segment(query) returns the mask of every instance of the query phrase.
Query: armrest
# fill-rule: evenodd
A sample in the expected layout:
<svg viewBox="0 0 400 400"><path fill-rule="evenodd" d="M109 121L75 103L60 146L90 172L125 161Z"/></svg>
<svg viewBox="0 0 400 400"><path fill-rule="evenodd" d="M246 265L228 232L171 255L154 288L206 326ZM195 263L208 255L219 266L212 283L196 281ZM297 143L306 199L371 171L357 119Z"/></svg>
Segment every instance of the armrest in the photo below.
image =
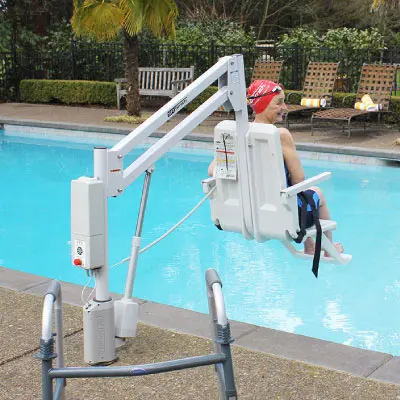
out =
<svg viewBox="0 0 400 400"><path fill-rule="evenodd" d="M192 82L194 80L191 78L186 78L188 79L176 80L172 80L171 83L173 85L177 84L182 83Z"/></svg>
<svg viewBox="0 0 400 400"><path fill-rule="evenodd" d="M114 79L114 82L119 83L126 83L127 81L127 79L123 78L118 78Z"/></svg>
<svg viewBox="0 0 400 400"><path fill-rule="evenodd" d="M202 181L202 185L203 191L204 194L208 194L210 190L214 187L215 187L216 183L216 180L213 176Z"/></svg>
<svg viewBox="0 0 400 400"><path fill-rule="evenodd" d="M347 98L354 96L355 95L347 95L343 97L342 102L342 107L344 107L345 101Z"/></svg>
<svg viewBox="0 0 400 400"><path fill-rule="evenodd" d="M309 188L317 183L321 182L330 178L331 177L331 173L329 172L325 172L305 180L297 184L285 189L281 190L281 193L282 197L287 198L285 199L295 196L302 191L309 189Z"/></svg>
<svg viewBox="0 0 400 400"><path fill-rule="evenodd" d="M292 95L297 94L299 93L291 92L287 94L286 97L285 102L289 102L289 101L292 96Z"/></svg>

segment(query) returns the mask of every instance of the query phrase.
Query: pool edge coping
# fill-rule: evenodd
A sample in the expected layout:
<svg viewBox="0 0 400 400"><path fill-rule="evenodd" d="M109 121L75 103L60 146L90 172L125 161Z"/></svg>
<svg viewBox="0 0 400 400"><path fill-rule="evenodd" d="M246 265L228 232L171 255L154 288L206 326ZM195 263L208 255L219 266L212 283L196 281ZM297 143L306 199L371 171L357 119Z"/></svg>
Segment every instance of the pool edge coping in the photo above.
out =
<svg viewBox="0 0 400 400"><path fill-rule="evenodd" d="M400 357L385 353L353 347L324 340L245 323L238 321L230 320L232 335L236 338L234 345L253 351L271 355L346 373L359 377L373 379L393 384L400 385L400 378L398 373L400 365ZM159 328L208 339L212 339L209 330L209 315L145 300L133 298L139 305L139 322ZM41 276L6 268L0 266L0 287L22 293L43 296L48 284L52 279ZM62 282L63 303L81 307L81 293L83 286L66 282ZM121 298L119 294L111 293L114 300Z"/></svg>
<svg viewBox="0 0 400 400"><path fill-rule="evenodd" d="M393 150L367 148L354 146L330 145L305 142L296 142L296 148L301 151L310 151L324 153L330 153L344 155L349 155L373 158L377 158L395 161L400 161L400 152ZM114 127L103 125L96 125L77 123L53 122L38 120L0 117L0 125L13 125L37 127L50 128L64 130L68 130L66 129L102 133L128 135L135 127L130 128L124 127ZM210 134L195 132L186 136L183 140L197 141L202 142L213 142L213 138ZM150 137L162 138L168 132L160 130L150 135Z"/></svg>

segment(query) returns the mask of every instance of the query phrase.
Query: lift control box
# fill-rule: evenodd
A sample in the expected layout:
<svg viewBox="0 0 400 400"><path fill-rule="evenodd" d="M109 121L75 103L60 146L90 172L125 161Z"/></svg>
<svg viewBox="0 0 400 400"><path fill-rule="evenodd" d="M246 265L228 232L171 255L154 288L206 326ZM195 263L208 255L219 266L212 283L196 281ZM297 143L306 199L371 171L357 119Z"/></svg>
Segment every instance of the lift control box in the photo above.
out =
<svg viewBox="0 0 400 400"><path fill-rule="evenodd" d="M73 265L86 269L96 269L102 267L105 263L104 243L105 223L105 205L104 184L96 178L83 177L71 181L71 252Z"/></svg>

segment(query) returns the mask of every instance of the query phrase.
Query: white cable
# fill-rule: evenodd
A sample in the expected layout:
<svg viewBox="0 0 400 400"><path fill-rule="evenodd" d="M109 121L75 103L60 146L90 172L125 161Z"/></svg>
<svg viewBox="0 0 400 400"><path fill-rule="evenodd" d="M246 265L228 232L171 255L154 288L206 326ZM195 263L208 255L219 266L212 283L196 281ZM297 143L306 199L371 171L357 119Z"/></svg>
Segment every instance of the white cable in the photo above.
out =
<svg viewBox="0 0 400 400"><path fill-rule="evenodd" d="M146 251L153 246L170 234L173 231L181 225L185 220L189 218L189 216L193 214L201 205L213 192L216 188L217 187L213 187L210 191L191 211L176 224L160 237L139 251L139 254Z"/></svg>
<svg viewBox="0 0 400 400"><path fill-rule="evenodd" d="M82 290L81 295L81 297L82 305L86 304L87 300L85 303L84 297L83 299L84 293L86 289L89 285L91 282L93 278L93 274L92 273L88 281Z"/></svg>
<svg viewBox="0 0 400 400"><path fill-rule="evenodd" d="M213 187L207 194L190 212L171 228L161 236L138 252L140 254L146 251L152 247L167 236L177 228L196 211L209 196L213 193L216 188L217 187ZM108 268L113 268L121 264L128 262L130 259L130 257L127 257L115 264Z"/></svg>
<svg viewBox="0 0 400 400"><path fill-rule="evenodd" d="M96 280L93 288L89 295L88 294L87 300L86 302L88 303L94 292L96 288L96 282L97 282Z"/></svg>

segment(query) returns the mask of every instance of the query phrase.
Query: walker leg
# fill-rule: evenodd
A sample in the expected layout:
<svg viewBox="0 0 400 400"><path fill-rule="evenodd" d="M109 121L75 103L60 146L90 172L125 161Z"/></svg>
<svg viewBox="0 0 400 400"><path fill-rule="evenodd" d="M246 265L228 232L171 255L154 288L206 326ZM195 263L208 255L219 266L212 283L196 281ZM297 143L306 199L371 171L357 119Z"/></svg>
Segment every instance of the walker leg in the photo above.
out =
<svg viewBox="0 0 400 400"><path fill-rule="evenodd" d="M221 352L226 356L225 361L221 364L217 364L215 368L218 378L221 400L237 400L237 394L234 379L233 365L230 346L232 341L230 333L230 325L226 317L224 301L221 290L222 284L216 271L212 269L206 270L206 280L208 300L209 310L211 320L213 340L213 348L216 353Z"/></svg>
<svg viewBox="0 0 400 400"><path fill-rule="evenodd" d="M223 395L222 399L227 400L238 400L234 379L233 364L231 354L230 343L221 345L221 351L225 354L226 358L225 362L223 364L223 378L224 376L223 385Z"/></svg>

